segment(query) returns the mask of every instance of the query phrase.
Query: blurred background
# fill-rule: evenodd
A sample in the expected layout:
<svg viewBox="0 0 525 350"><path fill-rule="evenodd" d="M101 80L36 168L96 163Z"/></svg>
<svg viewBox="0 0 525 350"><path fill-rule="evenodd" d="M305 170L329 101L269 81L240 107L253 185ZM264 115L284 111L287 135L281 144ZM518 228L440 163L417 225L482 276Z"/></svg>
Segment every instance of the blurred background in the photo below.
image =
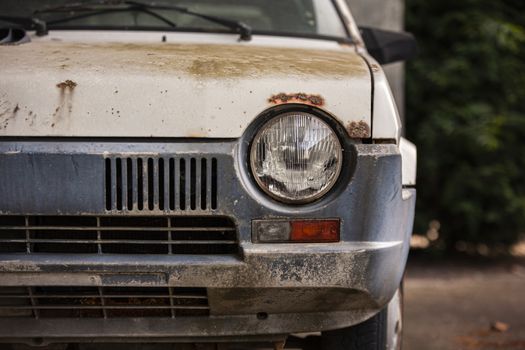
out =
<svg viewBox="0 0 525 350"><path fill-rule="evenodd" d="M415 34L421 52L415 61L386 67L387 72L405 122L406 137L418 145L418 200L415 226L405 285L405 349L525 349L525 38L525 0L348 0L358 24L396 30L404 29Z"/></svg>

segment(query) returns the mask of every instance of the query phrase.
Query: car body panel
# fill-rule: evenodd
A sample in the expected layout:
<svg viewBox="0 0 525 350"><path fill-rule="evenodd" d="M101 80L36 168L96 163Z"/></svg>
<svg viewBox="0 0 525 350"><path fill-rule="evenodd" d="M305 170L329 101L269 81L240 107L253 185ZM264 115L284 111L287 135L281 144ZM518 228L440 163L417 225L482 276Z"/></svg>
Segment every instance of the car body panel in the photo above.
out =
<svg viewBox="0 0 525 350"><path fill-rule="evenodd" d="M259 114L272 105L295 102L315 105L333 115L341 124L349 127L358 123L366 125L364 137L370 134L372 85L367 64L352 46L318 40L265 37L255 37L250 43L239 43L234 36L227 34L204 38L205 34L166 34L166 42L162 44L159 33L103 33L79 31L72 33L53 32L52 36L41 39L33 37L33 41L24 45L0 47L0 76L0 136L109 137L190 137L231 138L240 137L246 128Z"/></svg>

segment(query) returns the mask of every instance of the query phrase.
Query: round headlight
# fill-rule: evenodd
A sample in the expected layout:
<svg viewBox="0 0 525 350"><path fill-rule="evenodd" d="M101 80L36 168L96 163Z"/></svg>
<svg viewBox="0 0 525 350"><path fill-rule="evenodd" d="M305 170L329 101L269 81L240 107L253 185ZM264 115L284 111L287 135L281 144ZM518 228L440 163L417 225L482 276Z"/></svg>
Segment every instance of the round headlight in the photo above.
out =
<svg viewBox="0 0 525 350"><path fill-rule="evenodd" d="M251 167L253 175L261 188L269 195L284 202L295 203L306 203L314 201L328 192L336 182L341 170L343 157L341 145L337 136L331 127L321 119L311 114L303 112L289 112L275 117L263 126L254 139L251 149Z"/></svg>

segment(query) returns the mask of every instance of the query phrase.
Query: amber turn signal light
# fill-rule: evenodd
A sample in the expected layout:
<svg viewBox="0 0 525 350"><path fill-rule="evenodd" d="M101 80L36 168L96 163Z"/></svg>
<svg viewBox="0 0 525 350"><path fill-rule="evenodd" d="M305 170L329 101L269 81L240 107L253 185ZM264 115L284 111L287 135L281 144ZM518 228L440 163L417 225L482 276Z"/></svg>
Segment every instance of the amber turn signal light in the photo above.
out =
<svg viewBox="0 0 525 350"><path fill-rule="evenodd" d="M294 242L338 242L340 239L340 224L339 220L307 220L303 221L291 221L291 241Z"/></svg>
<svg viewBox="0 0 525 350"><path fill-rule="evenodd" d="M336 219L323 219L317 220L253 220L254 239L258 242L263 243L288 243L292 242L301 243L331 243L340 241L340 220Z"/></svg>

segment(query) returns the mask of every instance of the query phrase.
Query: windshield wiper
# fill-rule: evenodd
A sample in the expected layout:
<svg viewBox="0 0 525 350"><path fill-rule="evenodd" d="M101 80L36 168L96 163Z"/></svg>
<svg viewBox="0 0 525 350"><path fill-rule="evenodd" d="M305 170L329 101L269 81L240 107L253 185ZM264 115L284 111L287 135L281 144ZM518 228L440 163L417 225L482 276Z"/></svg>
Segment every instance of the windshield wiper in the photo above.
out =
<svg viewBox="0 0 525 350"><path fill-rule="evenodd" d="M176 24L152 10L158 10L173 11L204 19L211 22L219 24L231 29L240 35L240 40L246 41L250 41L252 37L252 31L251 27L242 22L220 17L198 13L183 7L172 5L164 5L150 4L133 1L113 0L102 0L100 1L81 3L77 3L42 9L34 12L34 14L77 11L78 12L88 12L81 14L67 17L47 22L50 25L67 22L72 20L84 18L112 12L117 12L138 11L146 13L159 19L171 26L175 28ZM110 7L115 5L127 5L127 7Z"/></svg>
<svg viewBox="0 0 525 350"><path fill-rule="evenodd" d="M177 25L167 18L143 6L124 3L127 7L95 7L98 5L113 5L116 1L100 1L102 2L88 3L78 3L37 10L33 13L36 14L63 12L69 12L73 11L80 12L87 12L77 15L69 16L64 18L48 21L48 25L53 25L79 19L110 13L136 11L144 13L156 18L172 27L176 27ZM118 5L121 3L116 3Z"/></svg>
<svg viewBox="0 0 525 350"><path fill-rule="evenodd" d="M242 22L220 17L209 15L204 14L192 11L184 7L173 5L165 5L147 4L139 2L133 1L124 1L125 5L126 4L132 5L149 9L170 10L200 18L222 25L231 29L240 34L240 39L244 41L250 41L252 37L252 28L248 25Z"/></svg>

